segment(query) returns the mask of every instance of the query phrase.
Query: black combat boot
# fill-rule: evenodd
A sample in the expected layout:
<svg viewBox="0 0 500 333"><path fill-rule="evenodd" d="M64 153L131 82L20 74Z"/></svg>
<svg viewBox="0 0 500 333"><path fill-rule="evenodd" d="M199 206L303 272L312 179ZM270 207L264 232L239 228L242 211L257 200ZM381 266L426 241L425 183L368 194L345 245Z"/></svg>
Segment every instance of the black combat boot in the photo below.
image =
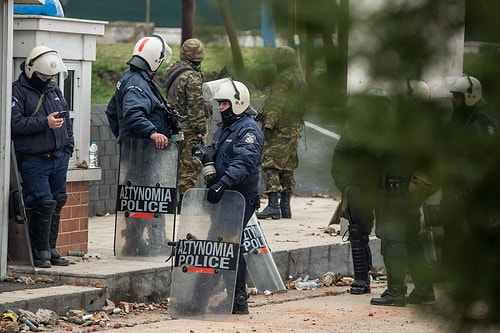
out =
<svg viewBox="0 0 500 333"><path fill-rule="evenodd" d="M394 286L389 287L383 292L379 298L373 298L369 301L372 305L393 306L398 306L402 307L406 306L406 287L400 286Z"/></svg>
<svg viewBox="0 0 500 333"><path fill-rule="evenodd" d="M367 235L362 230L361 226L356 224L351 224L348 226L349 230L349 239L351 247L354 273L354 280L351 284L350 294L365 294L371 292L369 271L371 264L371 252L368 243L369 240Z"/></svg>
<svg viewBox="0 0 500 333"><path fill-rule="evenodd" d="M265 209L261 212L257 212L256 215L258 219L266 219L270 218L275 219L280 219L281 217L281 210L279 205L278 198L279 193L275 192L271 192L269 193L268 194L268 206L264 208Z"/></svg>
<svg viewBox="0 0 500 333"><path fill-rule="evenodd" d="M291 192L281 192L280 205L281 213L281 217L285 219L291 219L292 217L290 202L291 202Z"/></svg>
<svg viewBox="0 0 500 333"><path fill-rule="evenodd" d="M407 298L407 302L411 304L427 304L435 302L436 299L432 282L431 281L431 273L428 262L425 256L425 252L421 243L416 239L408 246L408 268L412 278L414 286L414 288Z"/></svg>
<svg viewBox="0 0 500 333"><path fill-rule="evenodd" d="M52 216L50 228L49 244L50 248L51 257L50 261L52 265L59 266L69 266L69 259L63 258L56 248L56 246L60 221L60 217L61 211L67 200L67 194L61 194L56 197L56 205Z"/></svg>
<svg viewBox="0 0 500 333"><path fill-rule="evenodd" d="M51 253L49 243L50 228L52 215L56 204L56 200L43 200L36 209L32 210L30 223L32 232L33 256L35 267L44 268L51 268Z"/></svg>
<svg viewBox="0 0 500 333"><path fill-rule="evenodd" d="M233 305L232 314L236 314L241 315L249 314L248 303L247 301L249 297L248 296L248 292L247 294L246 288L236 288L235 293L235 295Z"/></svg>
<svg viewBox="0 0 500 333"><path fill-rule="evenodd" d="M380 298L372 298L370 302L372 305L395 306L406 306L406 294L407 290L406 283L406 278L407 260L405 246L402 240L395 241L393 240L383 239L382 248L382 252L387 275L388 287L382 294Z"/></svg>
<svg viewBox="0 0 500 333"><path fill-rule="evenodd" d="M410 304L427 304L435 302L436 299L434 291L432 284L425 284L416 286L409 295L406 301Z"/></svg>

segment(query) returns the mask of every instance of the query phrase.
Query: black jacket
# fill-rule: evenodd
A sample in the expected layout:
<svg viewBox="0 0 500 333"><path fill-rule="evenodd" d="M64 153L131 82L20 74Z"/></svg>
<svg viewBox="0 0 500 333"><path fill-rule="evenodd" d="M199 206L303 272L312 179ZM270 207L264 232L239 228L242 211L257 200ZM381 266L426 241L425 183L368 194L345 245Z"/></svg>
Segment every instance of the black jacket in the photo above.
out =
<svg viewBox="0 0 500 333"><path fill-rule="evenodd" d="M241 192L246 199L255 197L259 192L259 174L261 165L264 140L263 134L255 120L245 112L234 123L229 126L225 127L222 122L218 124L218 128L214 135L215 153L215 165L218 177L211 183L207 185L209 186L217 182L221 183L227 188Z"/></svg>
<svg viewBox="0 0 500 333"><path fill-rule="evenodd" d="M29 80L23 71L17 80L13 82L12 91L12 109L11 126L12 138L14 141L16 152L20 153L33 154L58 153L64 151L71 155L74 149L74 141L72 123L68 112L66 115L64 124L61 128L53 129L49 128L47 116L51 113L58 111L68 110L67 104L57 84L53 82L49 82L43 93L43 99L41 105L36 113L34 113L42 94L31 86Z"/></svg>
<svg viewBox="0 0 500 333"><path fill-rule="evenodd" d="M148 138L154 133L160 133L170 137L172 133L172 126L175 126L169 116L166 104L157 85L149 75L145 71L136 69L133 66L124 72L117 83L115 92L108 105L106 112L110 127L115 137L120 138Z"/></svg>

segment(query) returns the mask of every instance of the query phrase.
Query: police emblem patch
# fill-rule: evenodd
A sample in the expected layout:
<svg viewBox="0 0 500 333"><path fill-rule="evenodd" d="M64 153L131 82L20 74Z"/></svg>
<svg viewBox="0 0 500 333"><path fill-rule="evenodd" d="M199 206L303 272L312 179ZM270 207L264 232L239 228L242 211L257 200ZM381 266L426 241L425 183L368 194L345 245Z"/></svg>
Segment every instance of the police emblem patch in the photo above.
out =
<svg viewBox="0 0 500 333"><path fill-rule="evenodd" d="M254 134L252 133L247 133L244 138L245 143L247 143L251 144L255 143L256 138Z"/></svg>

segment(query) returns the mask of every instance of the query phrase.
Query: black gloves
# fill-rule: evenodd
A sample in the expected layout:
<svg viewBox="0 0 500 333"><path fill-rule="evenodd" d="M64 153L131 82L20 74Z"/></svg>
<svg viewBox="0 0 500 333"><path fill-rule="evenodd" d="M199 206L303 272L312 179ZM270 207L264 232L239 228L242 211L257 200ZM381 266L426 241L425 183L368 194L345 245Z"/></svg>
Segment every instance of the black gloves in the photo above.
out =
<svg viewBox="0 0 500 333"><path fill-rule="evenodd" d="M214 204L219 202L220 201L223 194L226 189L221 183L215 183L217 184L211 186L209 190L207 195L207 199L209 202Z"/></svg>
<svg viewBox="0 0 500 333"><path fill-rule="evenodd" d="M191 147L191 151L193 156L195 157L204 165L211 163L213 164L214 160L214 149L213 145L207 146L203 144L196 144Z"/></svg>

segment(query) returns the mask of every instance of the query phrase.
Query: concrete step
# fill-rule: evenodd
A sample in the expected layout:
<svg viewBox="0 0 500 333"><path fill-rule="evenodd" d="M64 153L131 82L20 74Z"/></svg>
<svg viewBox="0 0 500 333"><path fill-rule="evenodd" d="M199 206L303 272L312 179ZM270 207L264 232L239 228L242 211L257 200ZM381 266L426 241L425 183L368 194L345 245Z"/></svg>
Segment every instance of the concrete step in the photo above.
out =
<svg viewBox="0 0 500 333"><path fill-rule="evenodd" d="M30 266L9 266L8 271L17 275L27 275L33 277L50 277L59 287L44 288L40 290L25 290L12 294L0 291L0 311L9 308L15 311L19 308L35 311L39 308L48 308L62 315L71 309L99 310L105 304L105 300L109 299L117 304L122 301L129 302L156 302L165 300L170 296L172 261L165 262L165 256L154 261L150 258L130 260L117 259L114 255L113 246L115 227L114 216L89 218L89 250L85 258L69 257L71 265L64 267L56 266L46 269L34 269ZM339 236L334 236L324 232L336 203L333 199L323 198L303 198L293 197L294 217L289 220L261 220L260 224L273 255L278 271L283 279L308 275L311 278L320 278L325 272L332 271L345 275L352 273L352 263L349 244ZM372 237L370 243L373 255L374 267L381 267L383 262L380 253L380 240ZM20 299L12 300L13 294ZM69 293L61 293L66 289ZM45 295L53 297L47 299ZM11 303L15 300L20 303Z"/></svg>
<svg viewBox="0 0 500 333"><path fill-rule="evenodd" d="M35 270L30 266L25 265L9 266L9 272L18 276L29 276L33 278L37 277L42 279L49 278L59 285L72 286L84 286L100 290L104 300L109 299L116 303L121 301L134 302L152 302L166 299L170 292L170 276L171 266L170 262L165 262L165 258L158 258L159 261L147 261L119 260L112 256L100 257L92 256L84 259L69 257L71 265L67 266L53 266L49 268L39 268ZM0 299L3 299L4 293L0 293ZM81 302L86 303L84 296ZM104 301L100 306L104 306Z"/></svg>
<svg viewBox="0 0 500 333"><path fill-rule="evenodd" d="M107 294L107 290L103 288L65 285L51 287L34 289L28 289L1 293L0 304L0 314L9 309L17 312L19 308L35 312L41 308L52 310L59 314L66 314L69 310L80 309L84 309L90 311L96 311L101 309L105 304Z"/></svg>
<svg viewBox="0 0 500 333"><path fill-rule="evenodd" d="M0 293L0 311L11 309L15 311L20 308L36 312L38 308L45 308L50 309L61 315L66 314L68 310L83 309L89 311L100 310L105 304L106 299L110 299L117 304L121 301L132 302L155 302L162 301L168 298L170 294L171 272L171 263L162 262L119 260L113 257L101 259L91 258L84 261L78 261L67 267L54 266L49 269L37 269L36 276L42 278L51 277L59 286ZM350 258L350 249L348 243L321 244L273 252L273 257L281 276L285 279L287 275L298 276L308 275L313 278L318 278L328 271L338 272L344 275L352 269L352 262ZM13 274L33 276L33 269L29 266L14 266L9 268ZM375 255L380 244L379 239L372 239L371 244L372 250ZM381 261L380 256L374 255L375 262Z"/></svg>

